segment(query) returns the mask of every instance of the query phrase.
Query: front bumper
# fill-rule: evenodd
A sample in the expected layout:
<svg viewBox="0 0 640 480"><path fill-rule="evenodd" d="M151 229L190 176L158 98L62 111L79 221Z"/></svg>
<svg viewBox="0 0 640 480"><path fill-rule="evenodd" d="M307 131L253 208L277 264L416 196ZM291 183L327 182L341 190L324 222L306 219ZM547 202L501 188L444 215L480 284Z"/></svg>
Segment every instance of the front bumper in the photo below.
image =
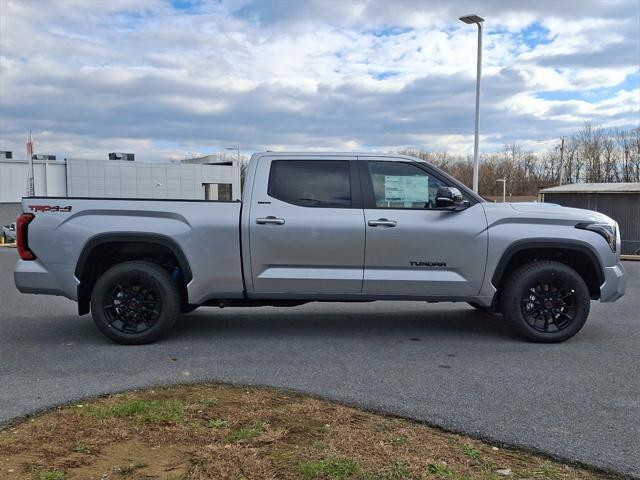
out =
<svg viewBox="0 0 640 480"><path fill-rule="evenodd" d="M600 302L614 302L625 294L627 281L627 274L621 262L619 262L614 266L604 268L604 282L600 288Z"/></svg>
<svg viewBox="0 0 640 480"><path fill-rule="evenodd" d="M74 275L74 269L72 265L55 264L50 265L48 270L38 259L31 261L18 260L14 270L14 281L17 288L20 292L25 293L55 295L64 296L73 300L77 300L77 282Z"/></svg>

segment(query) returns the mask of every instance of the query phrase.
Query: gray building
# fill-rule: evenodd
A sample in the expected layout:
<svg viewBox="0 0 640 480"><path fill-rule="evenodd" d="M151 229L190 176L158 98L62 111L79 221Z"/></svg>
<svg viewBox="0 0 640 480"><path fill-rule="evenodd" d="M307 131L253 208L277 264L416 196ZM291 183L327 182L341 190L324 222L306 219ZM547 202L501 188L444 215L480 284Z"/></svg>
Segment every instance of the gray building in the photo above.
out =
<svg viewBox="0 0 640 480"><path fill-rule="evenodd" d="M584 183L582 184L570 184L544 189L539 192L540 201L557 204L568 207L588 209L600 212L612 218L618 222L620 228L622 243L621 254L626 255L640 255L640 183Z"/></svg>

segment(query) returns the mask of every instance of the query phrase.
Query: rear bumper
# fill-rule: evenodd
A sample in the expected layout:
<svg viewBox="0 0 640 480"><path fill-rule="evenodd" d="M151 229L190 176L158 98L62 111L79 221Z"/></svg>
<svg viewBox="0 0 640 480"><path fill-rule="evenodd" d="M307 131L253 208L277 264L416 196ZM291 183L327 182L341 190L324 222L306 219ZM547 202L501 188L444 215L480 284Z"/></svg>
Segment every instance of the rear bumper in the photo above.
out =
<svg viewBox="0 0 640 480"><path fill-rule="evenodd" d="M73 266L69 265L56 264L52 265L48 269L37 259L33 261L18 260L14 270L14 281L18 290L23 293L55 295L64 296L73 300L77 300L77 282L74 275Z"/></svg>
<svg viewBox="0 0 640 480"><path fill-rule="evenodd" d="M621 262L619 262L614 266L604 268L604 282L600 288L600 302L614 302L625 294L627 281L627 274Z"/></svg>

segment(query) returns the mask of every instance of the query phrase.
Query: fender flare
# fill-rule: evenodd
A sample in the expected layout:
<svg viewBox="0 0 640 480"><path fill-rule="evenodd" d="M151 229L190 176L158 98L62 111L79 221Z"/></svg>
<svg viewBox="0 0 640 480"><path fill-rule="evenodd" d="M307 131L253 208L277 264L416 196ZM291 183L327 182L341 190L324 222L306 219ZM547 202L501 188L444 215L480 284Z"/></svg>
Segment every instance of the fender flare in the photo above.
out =
<svg viewBox="0 0 640 480"><path fill-rule="evenodd" d="M516 241L512 243L506 248L501 257L493 274L491 281L492 285L497 288L501 281L504 275L506 267L515 254L523 250L532 249L559 249L576 251L585 254L589 259L596 273L599 284L600 286L604 281L603 267L594 248L589 244L585 242L577 240L562 238L541 238L537 239L528 239Z"/></svg>
<svg viewBox="0 0 640 480"><path fill-rule="evenodd" d="M89 312L89 303L90 293L86 287L82 285L81 280L87 266L87 262L95 248L108 243L143 243L159 245L167 248L173 253L177 260L183 276L187 284L192 280L193 276L188 260L182 249L175 240L163 234L151 233L137 233L110 233L98 234L90 238L85 244L78 259L74 273L78 282L78 307L80 316Z"/></svg>

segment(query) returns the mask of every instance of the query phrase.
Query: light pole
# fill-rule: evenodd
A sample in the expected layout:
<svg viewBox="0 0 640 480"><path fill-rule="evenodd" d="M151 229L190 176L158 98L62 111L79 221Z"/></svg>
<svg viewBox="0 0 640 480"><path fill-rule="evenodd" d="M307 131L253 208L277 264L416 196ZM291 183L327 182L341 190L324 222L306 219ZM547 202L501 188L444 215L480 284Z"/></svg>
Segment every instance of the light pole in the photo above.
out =
<svg viewBox="0 0 640 480"><path fill-rule="evenodd" d="M495 180L497 181L495 182L502 182L503 186L503 203L507 202L506 201L506 177L504 178Z"/></svg>
<svg viewBox="0 0 640 480"><path fill-rule="evenodd" d="M474 14L465 16L458 18L463 22L467 24L476 24L478 28L477 57L477 69L476 92L475 125L474 151L473 174L473 192L478 193L479 159L479 120L480 98L481 67L482 65L482 26L484 19Z"/></svg>
<svg viewBox="0 0 640 480"><path fill-rule="evenodd" d="M244 170L242 167L240 159L240 147L239 145L235 145L231 147L225 147L226 150L236 150L237 154L237 164L235 168L237 168L240 183L239 190L241 195L242 193L244 182Z"/></svg>
<svg viewBox="0 0 640 480"><path fill-rule="evenodd" d="M563 136L561 137L560 158L560 166L559 185L563 185L564 177L564 151L565 137Z"/></svg>
<svg viewBox="0 0 640 480"><path fill-rule="evenodd" d="M238 165L240 165L240 149L239 145L234 145L236 146L229 147L225 147L226 150L236 150L237 152L237 157Z"/></svg>

